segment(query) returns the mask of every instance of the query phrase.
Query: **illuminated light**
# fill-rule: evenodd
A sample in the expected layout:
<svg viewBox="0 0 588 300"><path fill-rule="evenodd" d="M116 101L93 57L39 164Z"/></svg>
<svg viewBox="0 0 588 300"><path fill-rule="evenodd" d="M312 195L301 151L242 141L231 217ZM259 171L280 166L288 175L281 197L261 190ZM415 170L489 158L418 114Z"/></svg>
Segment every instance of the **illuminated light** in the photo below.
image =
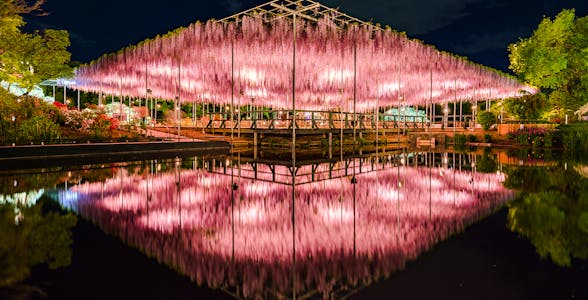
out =
<svg viewBox="0 0 588 300"><path fill-rule="evenodd" d="M252 84L256 84L262 82L265 78L264 74L256 69L250 68L242 68L239 73L238 77L242 79L245 79L245 81Z"/></svg>
<svg viewBox="0 0 588 300"><path fill-rule="evenodd" d="M337 70L330 69L323 71L319 76L319 81L320 81L324 84L342 84L346 81L353 79L353 70Z"/></svg>
<svg viewBox="0 0 588 300"><path fill-rule="evenodd" d="M17 187L18 186L18 182L19 181L15 180L13 182L13 187Z"/></svg>
<svg viewBox="0 0 588 300"><path fill-rule="evenodd" d="M328 222L328 223L339 222L348 222L353 220L353 212L347 208L343 209L335 207L330 207L330 206L325 209L322 209L320 213L324 220Z"/></svg>
<svg viewBox="0 0 588 300"><path fill-rule="evenodd" d="M404 87L404 83L393 82L391 83L387 83L380 85L377 87L378 95L381 96L389 96L398 91Z"/></svg>

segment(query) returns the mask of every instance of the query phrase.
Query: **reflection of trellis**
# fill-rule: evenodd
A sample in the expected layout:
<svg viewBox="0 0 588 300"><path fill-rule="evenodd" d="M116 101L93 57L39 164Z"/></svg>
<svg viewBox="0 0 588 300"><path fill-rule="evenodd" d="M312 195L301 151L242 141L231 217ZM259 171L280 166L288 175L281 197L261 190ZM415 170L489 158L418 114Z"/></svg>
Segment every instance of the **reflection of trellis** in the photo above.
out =
<svg viewBox="0 0 588 300"><path fill-rule="evenodd" d="M245 16L260 19L267 23L280 18L291 18L295 16L312 22L316 22L321 19L325 18L330 20L340 28L344 28L352 24L361 25L366 26L375 30L381 30L381 28L372 24L350 16L332 8L330 8L312 0L274 0L222 19L218 22L227 23L235 23L239 24Z"/></svg>
<svg viewBox="0 0 588 300"><path fill-rule="evenodd" d="M357 185L347 180L297 187L296 207L283 198L289 194L289 186L240 179L237 175L231 177L204 172L194 165L192 170L180 170L181 162L178 158L168 171L158 171L160 164L138 176L123 172L101 182L85 182L69 189L59 191L59 201L92 221L104 230L190 278L199 285L223 290L237 298L291 298L326 298L341 299L378 280L388 277L437 243L497 208L512 195L500 185L504 179L502 174L469 172L429 163L432 169L401 166L403 160L395 159L401 165L385 167L379 174L364 174ZM212 166L222 165L224 159L212 160ZM448 156L442 155L443 163L450 163ZM412 156L415 163L424 163L416 156ZM228 187L238 181L238 189Z"/></svg>
<svg viewBox="0 0 588 300"><path fill-rule="evenodd" d="M444 162L443 154L430 153L425 156L421 153L407 153L396 151L377 154L368 154L340 159L315 159L311 162L301 162L294 168L286 162L268 159L255 159L241 158L230 163L229 161L216 160L217 164L212 161L202 162L209 173L229 176L233 167L233 174L239 174L240 178L250 179L261 182L267 182L288 185L292 185L292 177L295 176L297 186L336 179L349 178L353 175L366 174L403 164L414 166L440 165L447 164L462 170L471 170L472 157L463 154L455 155L451 158L447 157Z"/></svg>

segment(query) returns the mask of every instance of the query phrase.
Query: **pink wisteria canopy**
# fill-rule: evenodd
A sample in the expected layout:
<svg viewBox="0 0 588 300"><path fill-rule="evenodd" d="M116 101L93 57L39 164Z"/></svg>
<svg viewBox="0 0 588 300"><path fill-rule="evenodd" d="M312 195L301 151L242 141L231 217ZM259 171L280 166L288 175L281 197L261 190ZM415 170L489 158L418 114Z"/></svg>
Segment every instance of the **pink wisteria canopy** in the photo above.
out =
<svg viewBox="0 0 588 300"><path fill-rule="evenodd" d="M271 18L249 13L229 22L211 20L204 23L199 22L103 57L78 69L76 73L75 88L88 91L142 98L178 99L182 102L201 102L221 104L259 105L276 108L291 109L294 96L297 109L353 111L352 103L355 95L356 103L355 111L367 111L376 107L454 102L460 100L475 100L496 99L520 96L522 91L534 92L533 88L522 84L515 79L488 68L440 51L419 41L408 39L404 34L365 23L348 22L342 26L334 14L338 13L321 13L319 17L293 17L297 12L284 7L287 15L274 13ZM313 1L303 1L312 3L315 10L324 7ZM295 94L291 81L295 76ZM313 11L307 8L299 11Z"/></svg>

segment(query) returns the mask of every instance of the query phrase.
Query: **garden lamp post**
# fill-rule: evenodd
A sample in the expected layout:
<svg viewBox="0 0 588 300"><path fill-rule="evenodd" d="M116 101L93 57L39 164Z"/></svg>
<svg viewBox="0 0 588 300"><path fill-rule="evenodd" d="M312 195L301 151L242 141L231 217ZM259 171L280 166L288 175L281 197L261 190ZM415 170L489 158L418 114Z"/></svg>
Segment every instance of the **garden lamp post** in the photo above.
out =
<svg viewBox="0 0 588 300"><path fill-rule="evenodd" d="M16 116L14 115L12 115L11 118L13 125L13 134L12 132L13 140L13 146L15 145L16 141Z"/></svg>

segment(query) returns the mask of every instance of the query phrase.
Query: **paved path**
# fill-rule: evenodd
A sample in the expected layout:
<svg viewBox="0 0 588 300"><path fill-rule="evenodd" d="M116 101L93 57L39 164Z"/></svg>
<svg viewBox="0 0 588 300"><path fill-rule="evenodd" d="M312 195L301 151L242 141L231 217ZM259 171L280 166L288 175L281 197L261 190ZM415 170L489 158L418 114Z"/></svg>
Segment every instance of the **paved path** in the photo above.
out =
<svg viewBox="0 0 588 300"><path fill-rule="evenodd" d="M147 136L154 137L159 139L163 139L171 141L187 142L200 141L204 141L202 140L184 136L180 136L179 139L176 134L168 133L150 129L148 129L147 132Z"/></svg>

